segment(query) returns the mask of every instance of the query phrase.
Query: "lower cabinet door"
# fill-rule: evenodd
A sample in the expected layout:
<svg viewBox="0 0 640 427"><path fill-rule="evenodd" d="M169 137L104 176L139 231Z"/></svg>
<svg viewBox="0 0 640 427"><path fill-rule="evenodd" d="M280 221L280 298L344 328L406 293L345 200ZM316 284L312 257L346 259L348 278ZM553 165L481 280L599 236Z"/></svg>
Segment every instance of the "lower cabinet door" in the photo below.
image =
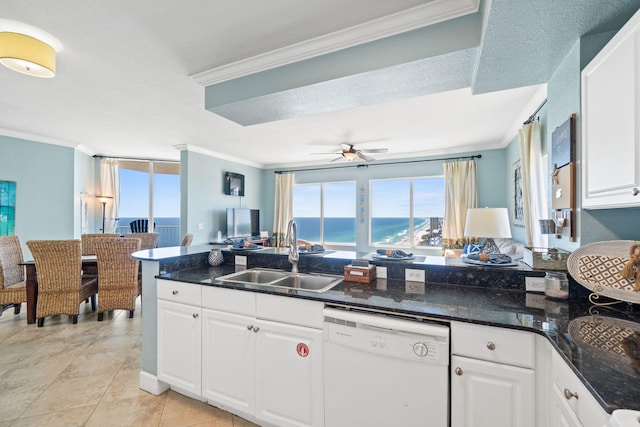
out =
<svg viewBox="0 0 640 427"><path fill-rule="evenodd" d="M218 406L232 408L253 415L255 408L255 335L255 319L251 317L216 311L203 309L203 376L202 393L204 398Z"/></svg>
<svg viewBox="0 0 640 427"><path fill-rule="evenodd" d="M535 398L534 387L534 370L452 355L451 374L451 427L531 427L535 425L534 414Z"/></svg>
<svg viewBox="0 0 640 427"><path fill-rule="evenodd" d="M323 368L322 331L316 329L260 320L256 324L260 328L256 336L256 417L271 424L281 426L324 426Z"/></svg>
<svg viewBox="0 0 640 427"><path fill-rule="evenodd" d="M552 385L552 393L550 397L549 427L582 427L582 425L574 412L568 404L563 394L556 385Z"/></svg>
<svg viewBox="0 0 640 427"><path fill-rule="evenodd" d="M157 362L157 375L159 379L175 387L197 396L201 396L201 308L162 300L157 301L157 349L158 353Z"/></svg>

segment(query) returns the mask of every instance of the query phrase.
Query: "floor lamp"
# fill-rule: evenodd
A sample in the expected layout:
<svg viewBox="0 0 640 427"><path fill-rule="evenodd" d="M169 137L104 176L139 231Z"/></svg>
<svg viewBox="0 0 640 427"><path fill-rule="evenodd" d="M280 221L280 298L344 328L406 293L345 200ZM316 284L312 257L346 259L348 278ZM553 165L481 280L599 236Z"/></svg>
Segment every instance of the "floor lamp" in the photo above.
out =
<svg viewBox="0 0 640 427"><path fill-rule="evenodd" d="M96 197L102 204L102 232L104 235L105 231L105 217L106 203L113 197L109 196L104 196L100 195Z"/></svg>

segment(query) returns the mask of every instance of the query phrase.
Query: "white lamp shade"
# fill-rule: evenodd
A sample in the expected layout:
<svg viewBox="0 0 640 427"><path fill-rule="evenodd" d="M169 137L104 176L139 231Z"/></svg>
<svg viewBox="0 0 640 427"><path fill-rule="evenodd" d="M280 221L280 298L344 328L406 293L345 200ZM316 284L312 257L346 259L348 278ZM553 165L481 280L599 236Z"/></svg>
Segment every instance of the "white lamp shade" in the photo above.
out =
<svg viewBox="0 0 640 427"><path fill-rule="evenodd" d="M507 208L475 208L468 209L466 219L464 235L468 237L499 238L511 238L511 232Z"/></svg>
<svg viewBox="0 0 640 427"><path fill-rule="evenodd" d="M22 34L10 32L0 32L0 63L5 66L15 71L37 77L42 77L49 78L55 76L56 66L56 53L53 47L35 38Z"/></svg>

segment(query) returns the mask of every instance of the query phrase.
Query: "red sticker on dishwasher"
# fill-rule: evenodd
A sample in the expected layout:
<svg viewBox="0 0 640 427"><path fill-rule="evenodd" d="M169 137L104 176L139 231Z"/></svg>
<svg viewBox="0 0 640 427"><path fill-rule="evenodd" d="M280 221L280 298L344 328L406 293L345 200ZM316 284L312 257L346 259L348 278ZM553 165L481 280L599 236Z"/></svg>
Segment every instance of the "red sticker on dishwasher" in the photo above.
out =
<svg viewBox="0 0 640 427"><path fill-rule="evenodd" d="M309 348L306 344L302 343L298 343L296 349L298 355L302 357L307 357L309 354Z"/></svg>

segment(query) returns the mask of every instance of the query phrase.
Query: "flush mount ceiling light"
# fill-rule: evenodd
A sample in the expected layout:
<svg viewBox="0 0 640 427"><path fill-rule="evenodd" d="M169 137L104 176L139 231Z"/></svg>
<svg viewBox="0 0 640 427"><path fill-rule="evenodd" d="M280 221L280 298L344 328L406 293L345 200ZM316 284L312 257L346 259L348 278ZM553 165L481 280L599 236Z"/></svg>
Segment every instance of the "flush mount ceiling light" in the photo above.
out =
<svg viewBox="0 0 640 427"><path fill-rule="evenodd" d="M8 68L21 73L37 77L50 78L55 76L56 66L56 52L54 48L48 44L36 38L23 34L11 32L0 32L0 63Z"/></svg>

